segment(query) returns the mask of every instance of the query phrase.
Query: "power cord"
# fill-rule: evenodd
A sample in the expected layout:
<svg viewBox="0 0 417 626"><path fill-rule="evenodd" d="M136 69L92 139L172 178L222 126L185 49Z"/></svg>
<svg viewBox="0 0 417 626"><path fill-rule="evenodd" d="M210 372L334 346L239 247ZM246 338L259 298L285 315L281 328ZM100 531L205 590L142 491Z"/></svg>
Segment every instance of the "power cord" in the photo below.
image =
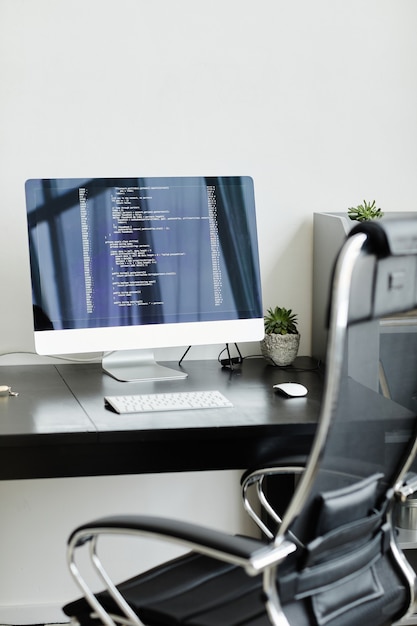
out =
<svg viewBox="0 0 417 626"><path fill-rule="evenodd" d="M229 345L227 342L224 349L220 352L218 356L218 360L222 367L229 369L234 370L236 365L240 365L243 361L243 358L237 343L234 344L236 350L239 356L232 357L230 351ZM178 365L180 365L188 353L192 346L188 346L187 348L179 360ZM226 351L227 353L227 358L221 358Z"/></svg>
<svg viewBox="0 0 417 626"><path fill-rule="evenodd" d="M228 342L226 343L226 347L221 351L218 357L218 361L219 361L223 368L234 370L236 365L240 365L243 361L243 358L240 351L237 342L234 345L239 356L235 357L232 357L230 351ZM226 359L222 359L221 356L225 352L227 352L228 358Z"/></svg>

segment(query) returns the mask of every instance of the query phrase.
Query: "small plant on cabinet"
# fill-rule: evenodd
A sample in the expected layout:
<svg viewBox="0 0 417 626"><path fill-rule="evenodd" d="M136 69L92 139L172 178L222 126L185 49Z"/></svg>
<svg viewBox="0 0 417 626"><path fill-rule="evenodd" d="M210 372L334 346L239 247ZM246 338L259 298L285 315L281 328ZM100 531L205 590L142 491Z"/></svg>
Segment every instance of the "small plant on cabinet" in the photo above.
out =
<svg viewBox="0 0 417 626"><path fill-rule="evenodd" d="M361 222L380 218L384 215L381 209L376 207L375 199L374 201L368 203L365 199L362 204L361 204L356 207L352 207L348 209L348 217L352 220L360 221Z"/></svg>

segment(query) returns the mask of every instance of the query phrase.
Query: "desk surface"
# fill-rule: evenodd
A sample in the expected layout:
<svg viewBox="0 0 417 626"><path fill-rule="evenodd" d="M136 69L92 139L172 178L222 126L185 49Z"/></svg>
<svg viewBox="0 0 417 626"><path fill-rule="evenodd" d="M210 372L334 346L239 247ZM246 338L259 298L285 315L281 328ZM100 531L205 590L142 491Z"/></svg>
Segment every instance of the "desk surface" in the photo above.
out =
<svg viewBox="0 0 417 626"><path fill-rule="evenodd" d="M226 469L242 469L291 453L305 453L310 447L320 409L322 389L322 376L310 358L298 358L293 369L285 370L268 366L264 359L245 359L241 368L232 372L221 368L217 361L185 361L181 368L189 374L185 380L142 383L120 383L102 372L100 364L0 366L0 381L19 392L19 397L0 397L0 479L12 479ZM218 389L234 404L233 408L126 415L118 415L104 408L104 396L109 395L206 389ZM273 384L288 380L302 382L310 391L305 398L284 399L272 390Z"/></svg>

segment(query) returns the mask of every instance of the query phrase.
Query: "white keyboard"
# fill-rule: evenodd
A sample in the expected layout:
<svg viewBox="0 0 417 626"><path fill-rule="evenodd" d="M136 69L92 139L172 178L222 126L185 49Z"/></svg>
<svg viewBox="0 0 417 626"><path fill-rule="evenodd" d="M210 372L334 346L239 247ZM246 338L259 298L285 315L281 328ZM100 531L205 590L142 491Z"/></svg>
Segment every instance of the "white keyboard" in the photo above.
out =
<svg viewBox="0 0 417 626"><path fill-rule="evenodd" d="M120 414L163 411L175 411L233 407L232 403L218 391L212 391L181 392L165 393L143 394L128 395L108 396L104 398L106 406Z"/></svg>

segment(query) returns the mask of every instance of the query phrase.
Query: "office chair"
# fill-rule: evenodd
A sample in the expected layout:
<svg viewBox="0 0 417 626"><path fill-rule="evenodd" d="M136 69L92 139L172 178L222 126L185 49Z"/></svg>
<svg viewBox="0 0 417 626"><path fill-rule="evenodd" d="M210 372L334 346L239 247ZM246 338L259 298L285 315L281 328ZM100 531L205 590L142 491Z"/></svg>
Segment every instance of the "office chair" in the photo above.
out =
<svg viewBox="0 0 417 626"><path fill-rule="evenodd" d="M389 388L389 375L380 386L380 345L391 322L399 340L394 349L403 351L401 364L407 368L407 329L398 320L417 305L417 219L372 222L354 228L338 256L331 287L328 346L321 414L308 461L278 459L271 467L250 469L242 480L245 505L264 533L261 538L236 536L176 520L144 516L107 517L84 524L72 532L68 542L68 563L71 571L84 596L64 606L64 613L83 626L124 624L154 626L314 626L387 626L416 608L416 576L398 547L393 519L394 502L407 496L403 481L416 451L416 397L392 397ZM99 558L99 539L108 535L159 537L186 547L187 553L115 586ZM282 516L274 516L272 527L247 504L252 486L264 506L262 483L272 475L295 471L298 476L293 496ZM84 550L88 547L91 560L106 590L95 595L77 565Z"/></svg>

